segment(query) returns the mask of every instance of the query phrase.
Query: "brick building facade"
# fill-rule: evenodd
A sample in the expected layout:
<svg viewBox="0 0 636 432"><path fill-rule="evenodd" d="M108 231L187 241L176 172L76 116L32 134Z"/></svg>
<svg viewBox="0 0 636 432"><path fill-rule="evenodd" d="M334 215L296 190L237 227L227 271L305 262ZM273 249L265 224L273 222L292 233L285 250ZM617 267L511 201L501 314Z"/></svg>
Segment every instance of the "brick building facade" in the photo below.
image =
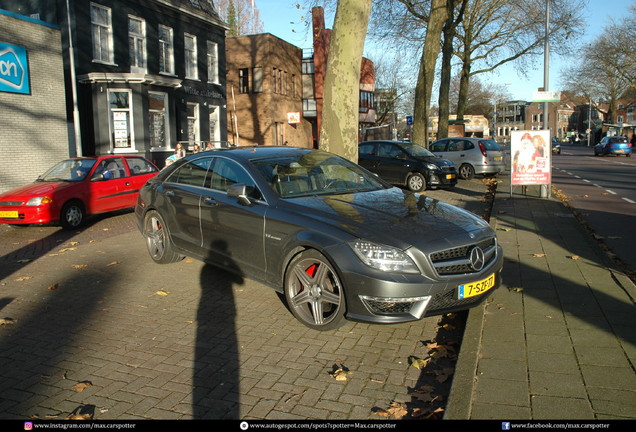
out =
<svg viewBox="0 0 636 432"><path fill-rule="evenodd" d="M28 78L30 90L28 94L0 90L0 150L3 154L0 158L0 193L34 180L52 165L53 161L67 157L72 150L69 146L67 119L65 113L65 92L61 37L59 27L42 21L0 10L0 42L4 48L0 48L2 59L14 46L25 49L28 63L25 67L25 79Z"/></svg>

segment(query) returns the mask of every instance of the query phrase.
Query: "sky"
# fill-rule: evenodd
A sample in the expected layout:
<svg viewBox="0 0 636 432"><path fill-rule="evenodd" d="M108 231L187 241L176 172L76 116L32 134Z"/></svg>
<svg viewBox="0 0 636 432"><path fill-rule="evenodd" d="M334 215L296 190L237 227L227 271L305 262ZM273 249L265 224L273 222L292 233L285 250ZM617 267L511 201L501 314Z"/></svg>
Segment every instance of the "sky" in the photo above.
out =
<svg viewBox="0 0 636 432"><path fill-rule="evenodd" d="M311 42L302 18L307 16L306 2L302 0L254 0L264 26L264 31L280 38L301 48L311 48ZM511 100L532 100L533 93L539 88L544 86L544 61L542 57L537 60L535 68L527 73L527 77L519 75L512 66L503 67L497 72L480 76L481 80L504 85L508 92ZM585 33L580 43L584 45L592 41L612 19L619 20L627 14L630 6L636 4L636 0L587 0L588 6L583 12L583 16L586 23ZM567 64L568 60L551 55L549 61L549 76L548 89L552 91L560 91L559 75L562 68ZM331 29L333 25L333 17L326 16L326 26Z"/></svg>

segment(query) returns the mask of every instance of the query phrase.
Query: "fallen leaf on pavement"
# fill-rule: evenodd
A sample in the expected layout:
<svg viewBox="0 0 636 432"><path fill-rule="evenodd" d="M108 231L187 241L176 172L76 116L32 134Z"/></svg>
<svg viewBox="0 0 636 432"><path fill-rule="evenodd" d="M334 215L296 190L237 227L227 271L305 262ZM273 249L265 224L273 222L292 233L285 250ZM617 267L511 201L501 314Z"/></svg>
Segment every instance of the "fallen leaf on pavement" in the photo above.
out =
<svg viewBox="0 0 636 432"><path fill-rule="evenodd" d="M425 359L415 358L411 360L411 365L416 368L420 370L421 370L426 367L429 363L431 359Z"/></svg>
<svg viewBox="0 0 636 432"><path fill-rule="evenodd" d="M49 285L47 289L50 290L57 290L59 288L59 284L56 283L54 284Z"/></svg>
<svg viewBox="0 0 636 432"><path fill-rule="evenodd" d="M18 282L27 280L32 279L32 276L21 276L14 280L17 281L18 281Z"/></svg>
<svg viewBox="0 0 636 432"><path fill-rule="evenodd" d="M118 261L114 261L110 263L106 266L108 267L120 264L122 263Z"/></svg>
<svg viewBox="0 0 636 432"><path fill-rule="evenodd" d="M348 368L342 365L338 367L337 365L333 365L332 371L328 372L332 377L338 381L345 381L349 378L346 377L351 373Z"/></svg>
<svg viewBox="0 0 636 432"><path fill-rule="evenodd" d="M11 318L5 317L7 318L1 318L0 321L0 325L12 325L16 323L16 320L15 320Z"/></svg>
<svg viewBox="0 0 636 432"><path fill-rule="evenodd" d="M88 267L89 266L85 264L82 264L78 265L73 265L72 267L76 269L83 269Z"/></svg>
<svg viewBox="0 0 636 432"><path fill-rule="evenodd" d="M86 389L92 387L92 383L89 381L84 381L74 385L72 388L75 392L82 392Z"/></svg>
<svg viewBox="0 0 636 432"><path fill-rule="evenodd" d="M580 258L580 256L575 255L568 257L573 260L579 260Z"/></svg>
<svg viewBox="0 0 636 432"><path fill-rule="evenodd" d="M162 290L158 290L160 291L156 291L156 294L162 296L168 296L170 293L166 291Z"/></svg>
<svg viewBox="0 0 636 432"><path fill-rule="evenodd" d="M545 257L545 254L543 253L536 253L531 256L535 257Z"/></svg>

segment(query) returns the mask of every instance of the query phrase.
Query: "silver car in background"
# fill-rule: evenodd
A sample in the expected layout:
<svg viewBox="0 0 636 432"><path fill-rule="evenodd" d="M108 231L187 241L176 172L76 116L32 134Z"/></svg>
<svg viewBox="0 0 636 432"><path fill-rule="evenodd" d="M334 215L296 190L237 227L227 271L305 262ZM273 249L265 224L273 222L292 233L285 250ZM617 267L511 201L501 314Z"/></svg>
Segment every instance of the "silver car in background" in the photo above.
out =
<svg viewBox="0 0 636 432"><path fill-rule="evenodd" d="M459 178L467 180L473 178L475 174L482 175L496 175L505 170L504 152L501 148L498 143L493 140L481 138L446 138L435 141L430 146L429 150L437 156L443 158L451 160L457 168Z"/></svg>

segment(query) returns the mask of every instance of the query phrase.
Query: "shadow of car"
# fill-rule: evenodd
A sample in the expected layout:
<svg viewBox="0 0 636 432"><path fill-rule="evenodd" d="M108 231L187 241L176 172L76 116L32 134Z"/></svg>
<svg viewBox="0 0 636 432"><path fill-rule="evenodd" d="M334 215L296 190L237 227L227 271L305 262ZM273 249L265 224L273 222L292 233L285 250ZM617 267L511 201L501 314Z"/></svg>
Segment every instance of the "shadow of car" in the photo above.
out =
<svg viewBox="0 0 636 432"><path fill-rule="evenodd" d="M431 152L440 157L448 159L454 163L457 168L459 178L467 180L473 178L475 174L482 175L496 175L505 170L504 152L497 142L490 139L461 137L463 138L444 138L433 142L429 148Z"/></svg>
<svg viewBox="0 0 636 432"><path fill-rule="evenodd" d="M632 144L628 142L627 137L615 136L611 137L607 136L602 138L600 142L594 146L594 156L607 155L625 155L626 157L630 157L632 152Z"/></svg>
<svg viewBox="0 0 636 432"><path fill-rule="evenodd" d="M503 254L492 228L481 218L465 210L393 186L356 164L328 152L303 148L260 146L220 150L190 155L166 168L141 189L135 211L137 223L152 259L159 264L173 263L189 256L271 286L284 296L289 310L303 324L318 331L338 328L346 319L376 323L399 323L472 307L484 300L500 283Z"/></svg>
<svg viewBox="0 0 636 432"><path fill-rule="evenodd" d="M391 184L406 186L410 191L419 192L430 188L447 187L454 187L457 183L457 170L451 161L436 156L422 146L408 142L392 141L378 141L361 142L358 146L358 163L365 168Z"/></svg>
<svg viewBox="0 0 636 432"><path fill-rule="evenodd" d="M60 223L63 228L72 229L81 226L89 215L125 209L134 208L140 188L159 172L158 168L148 160L140 156L128 156L109 155L107 156L73 158L60 161L41 176L33 183L0 194L0 223L19 225Z"/></svg>

